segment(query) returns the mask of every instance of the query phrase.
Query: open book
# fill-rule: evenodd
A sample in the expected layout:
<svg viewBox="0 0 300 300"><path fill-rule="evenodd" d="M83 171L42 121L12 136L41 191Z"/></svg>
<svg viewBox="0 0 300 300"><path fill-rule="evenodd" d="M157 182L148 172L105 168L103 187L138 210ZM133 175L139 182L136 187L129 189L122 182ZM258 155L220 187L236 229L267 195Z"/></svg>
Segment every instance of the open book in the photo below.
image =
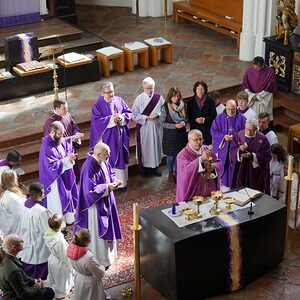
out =
<svg viewBox="0 0 300 300"><path fill-rule="evenodd" d="M255 198L263 194L263 193L257 190L252 189L248 188L244 188L237 191L235 191L229 192L224 194L224 198L227 197L232 197L234 201L234 203L240 206L244 206L245 205Z"/></svg>

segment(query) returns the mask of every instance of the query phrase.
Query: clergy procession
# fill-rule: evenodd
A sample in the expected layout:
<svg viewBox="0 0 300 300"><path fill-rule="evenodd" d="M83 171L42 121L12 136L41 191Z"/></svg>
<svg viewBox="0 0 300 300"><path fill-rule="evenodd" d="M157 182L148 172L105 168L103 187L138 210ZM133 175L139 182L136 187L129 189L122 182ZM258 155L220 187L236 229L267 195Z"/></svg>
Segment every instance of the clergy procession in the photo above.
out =
<svg viewBox="0 0 300 300"><path fill-rule="evenodd" d="M272 129L273 111L273 94L277 91L274 70L266 65L262 57L255 57L244 76L243 88L234 99L224 100L218 91L209 91L206 82L199 80L191 88L193 95L190 101L186 103L177 87L171 87L165 97L155 91L156 83L150 76L142 81L143 92L137 96L131 109L121 97L115 95L113 82L103 82L101 89L101 94L92 107L89 144L90 150L81 168L78 163L78 153L83 135L69 111L67 100L54 100L52 110L44 126L39 155L39 182L32 183L28 189L18 183L18 167L22 165L22 154L12 149L0 163L0 230L3 249L0 254L4 267L0 267L0 288L4 299L63 299L72 292L74 299L111 299L104 289L102 278L118 256L118 243L122 243L122 230L118 213L118 206L114 191L130 189L128 170L130 154L130 121L136 124L136 159L140 176L146 181L152 176L162 177L161 163L165 161L169 180L176 184L176 202L189 201L195 196L210 196L212 191L228 191L235 188L248 187L272 196L280 201L284 201L287 154ZM296 205L292 198L292 209Z"/></svg>

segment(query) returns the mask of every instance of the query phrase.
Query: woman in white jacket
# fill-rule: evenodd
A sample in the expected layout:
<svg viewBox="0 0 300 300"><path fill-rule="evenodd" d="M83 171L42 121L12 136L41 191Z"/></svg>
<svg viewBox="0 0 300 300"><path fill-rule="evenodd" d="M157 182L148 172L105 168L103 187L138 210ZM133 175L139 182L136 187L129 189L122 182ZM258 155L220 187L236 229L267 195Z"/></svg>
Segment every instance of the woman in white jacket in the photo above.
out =
<svg viewBox="0 0 300 300"><path fill-rule="evenodd" d="M18 185L18 180L15 171L11 170L7 170L2 173L1 177L0 192L0 229L4 235L13 234L21 235L21 231L20 220L21 212L24 206L24 203L26 199L25 196L20 189Z"/></svg>
<svg viewBox="0 0 300 300"><path fill-rule="evenodd" d="M63 219L62 215L58 214L54 214L49 218L48 223L49 227L44 234L44 238L45 242L51 253L48 260L48 276L45 284L53 289L55 292L56 299L64 299L68 294L74 285L73 276L74 271L72 267L71 263L67 255L67 250L68 244L63 235L61 230L64 225Z"/></svg>

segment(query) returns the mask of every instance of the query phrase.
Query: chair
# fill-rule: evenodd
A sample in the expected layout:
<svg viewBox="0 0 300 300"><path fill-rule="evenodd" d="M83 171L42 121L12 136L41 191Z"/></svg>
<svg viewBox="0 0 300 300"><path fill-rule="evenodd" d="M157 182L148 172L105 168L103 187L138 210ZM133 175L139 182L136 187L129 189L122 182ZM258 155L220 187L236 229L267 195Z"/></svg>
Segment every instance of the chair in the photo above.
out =
<svg viewBox="0 0 300 300"><path fill-rule="evenodd" d="M110 47L106 47L96 50L97 58L99 65L99 69L101 74L102 74L106 77L110 77L110 61L112 61L113 65L113 70L114 70L122 74L125 72L124 57L124 51L115 47L109 46Z"/></svg>
<svg viewBox="0 0 300 300"><path fill-rule="evenodd" d="M150 62L153 66L157 66L158 64L158 52L161 51L161 60L166 62L167 63L171 64L173 59L172 44L168 41L160 37L156 38L153 38L144 40L145 42L149 47L150 58Z"/></svg>
<svg viewBox="0 0 300 300"><path fill-rule="evenodd" d="M138 61L138 65L139 65L144 68L148 68L149 66L149 55L148 46L143 43L139 42L135 42L131 43L126 43L123 48L125 56L125 62L126 68L129 72L134 70L134 55L137 54Z"/></svg>

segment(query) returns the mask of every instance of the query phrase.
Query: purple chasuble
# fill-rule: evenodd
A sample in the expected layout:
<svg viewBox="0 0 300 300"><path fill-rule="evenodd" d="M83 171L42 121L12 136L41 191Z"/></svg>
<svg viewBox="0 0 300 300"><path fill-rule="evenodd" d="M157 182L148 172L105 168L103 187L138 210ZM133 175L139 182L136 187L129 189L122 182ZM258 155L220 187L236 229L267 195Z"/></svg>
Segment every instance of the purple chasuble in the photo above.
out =
<svg viewBox="0 0 300 300"><path fill-rule="evenodd" d="M232 187L232 179L234 167L236 159L236 154L232 153L231 148L231 142L225 141L224 136L228 134L233 135L237 134L241 130L245 129L246 117L237 111L237 114L233 117L228 117L225 110L216 117L212 125L211 129L211 133L213 140L213 153L217 153L218 158L222 161L221 182L222 184L228 187Z"/></svg>
<svg viewBox="0 0 300 300"><path fill-rule="evenodd" d="M257 93L264 91L266 91L274 94L277 90L276 80L274 70L270 67L268 65L264 64L262 69L258 71L257 71L252 64L246 71L244 75L243 82L243 87L251 92L256 94Z"/></svg>
<svg viewBox="0 0 300 300"><path fill-rule="evenodd" d="M142 125L138 123L136 125L136 138L137 146L136 144L137 150L137 157L138 167L141 171L143 166L142 163L142 159L141 140L140 133ZM151 100L145 108L141 115L149 116L158 103L160 98L160 94L156 93L154 93Z"/></svg>
<svg viewBox="0 0 300 300"><path fill-rule="evenodd" d="M114 96L113 102L107 102L104 98L104 96L100 96L93 106L91 116L90 139L90 147L92 148L101 140L109 146L111 150L109 161L110 165L114 168L121 169L125 169L127 164L129 163L129 141L130 141L128 124L129 124L131 117L131 112L124 100L120 97ZM124 119L125 123L124 125L118 124L115 126L108 128L108 125L113 114L120 114Z"/></svg>
<svg viewBox="0 0 300 300"><path fill-rule="evenodd" d="M7 160L0 160L0 167L7 166L10 168L11 168L9 165Z"/></svg>
<svg viewBox="0 0 300 300"><path fill-rule="evenodd" d="M206 170L200 173L198 172L199 168L199 159L200 155L196 154L188 145L182 150L181 150L177 156L177 180L178 184L176 186L176 202L192 200L192 196L210 196L211 192L214 191L219 190L220 184L219 176L221 169L221 161L217 158L215 154L212 155L212 164L215 169L217 177L213 179L208 179L204 177L207 173ZM208 146L204 145L201 148L201 153L208 149Z"/></svg>
<svg viewBox="0 0 300 300"><path fill-rule="evenodd" d="M78 132L80 132L80 130L74 120L71 114L68 111L65 115L61 116L52 112L51 112L43 127L44 136L48 135L50 132L51 124L55 121L60 121L63 125L65 129L64 137L66 137L74 135Z"/></svg>
<svg viewBox="0 0 300 300"><path fill-rule="evenodd" d="M103 197L103 195L106 189L107 183L112 183L116 179L109 163L104 163L103 168L93 156L93 151L88 156L82 167L81 173L79 193L79 200L77 204L75 226L74 232L81 228L88 228L88 216L89 212L88 209L95 205L98 219L98 228L99 238L112 241L115 240L122 239L122 234L115 199L114 192L110 191L108 195Z"/></svg>
<svg viewBox="0 0 300 300"><path fill-rule="evenodd" d="M63 171L63 159L70 153L74 151L72 146L71 139L67 138L62 138L60 144L58 144L52 139L50 135L45 136L42 140L39 157L39 172L40 182L44 185L45 197L44 206L47 207L46 203L46 195L50 192L51 188L51 184L57 181L58 192L61 202L63 214L69 212L73 213L78 197L77 190L73 168Z"/></svg>
<svg viewBox="0 0 300 300"><path fill-rule="evenodd" d="M235 171L237 173L234 175L235 181L233 183L233 187L237 187L245 186L250 188L255 189L267 194L270 194L270 170L269 163L271 159L271 154L270 145L267 138L261 133L257 130L255 137L245 137L245 130L241 130L235 138L233 142L233 147L238 151L239 146L243 144L247 143L248 147L247 152L255 153L256 155L259 166L253 169L252 160L243 158L241 163L237 167Z"/></svg>

